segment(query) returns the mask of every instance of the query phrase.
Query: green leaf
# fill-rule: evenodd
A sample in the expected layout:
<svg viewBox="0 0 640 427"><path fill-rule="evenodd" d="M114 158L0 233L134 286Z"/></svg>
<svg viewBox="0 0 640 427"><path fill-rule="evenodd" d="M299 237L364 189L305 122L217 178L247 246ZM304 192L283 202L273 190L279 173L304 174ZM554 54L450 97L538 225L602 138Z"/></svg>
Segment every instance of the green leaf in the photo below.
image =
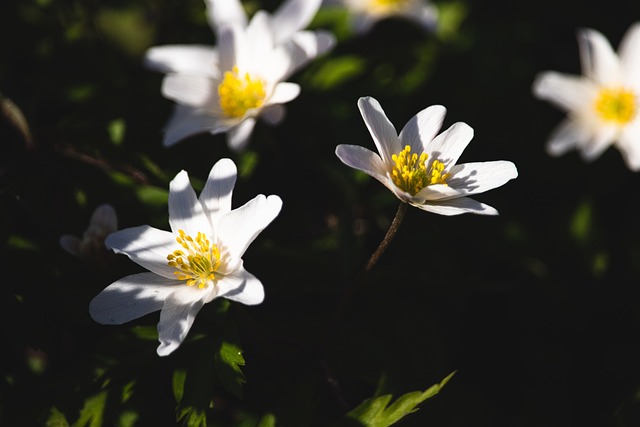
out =
<svg viewBox="0 0 640 427"><path fill-rule="evenodd" d="M401 396L389 405L393 397L389 394L371 398L366 400L346 415L344 419L340 420L335 427L346 425L353 425L353 421L357 421L362 425L368 427L386 427L394 424L409 414L418 410L417 406L426 400L438 394L455 373L455 371L446 377L439 383L432 386L423 392L417 391L408 393Z"/></svg>
<svg viewBox="0 0 640 427"><path fill-rule="evenodd" d="M227 342L222 342L216 355L215 362L216 372L223 386L231 393L238 398L242 398L243 394L242 386L246 381L240 367L245 365L245 361L242 355L242 350L239 345Z"/></svg>
<svg viewBox="0 0 640 427"><path fill-rule="evenodd" d="M56 407L52 407L50 411L50 415L46 423L46 427L69 427L69 424L64 414L57 409Z"/></svg>
<svg viewBox="0 0 640 427"><path fill-rule="evenodd" d="M183 425L190 427L207 427L207 418L205 410L198 409L194 407L186 407L179 410L178 421L181 421Z"/></svg>
<svg viewBox="0 0 640 427"><path fill-rule="evenodd" d="M107 392L103 391L85 400L85 404L80 413L80 417L78 419L73 425L73 427L101 427L106 403Z"/></svg>

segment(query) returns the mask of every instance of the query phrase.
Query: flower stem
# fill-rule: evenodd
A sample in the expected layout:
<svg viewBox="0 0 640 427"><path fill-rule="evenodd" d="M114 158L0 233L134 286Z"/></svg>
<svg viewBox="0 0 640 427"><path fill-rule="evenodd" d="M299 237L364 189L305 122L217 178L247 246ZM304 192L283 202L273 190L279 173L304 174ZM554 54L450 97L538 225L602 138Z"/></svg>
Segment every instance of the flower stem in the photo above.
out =
<svg viewBox="0 0 640 427"><path fill-rule="evenodd" d="M334 323L342 314L351 296L354 292L364 276L369 273L376 264L395 236L407 211L407 204L402 202L399 207L391 224L385 236L374 253L370 257L365 267L358 277L355 278L344 290L341 298L337 306L333 316Z"/></svg>

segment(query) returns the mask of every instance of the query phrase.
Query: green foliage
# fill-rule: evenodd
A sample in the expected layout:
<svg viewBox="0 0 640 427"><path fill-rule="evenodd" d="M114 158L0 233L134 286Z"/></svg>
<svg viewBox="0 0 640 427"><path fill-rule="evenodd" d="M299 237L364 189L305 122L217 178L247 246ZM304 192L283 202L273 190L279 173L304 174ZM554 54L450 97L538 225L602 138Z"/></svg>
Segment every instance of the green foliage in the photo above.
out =
<svg viewBox="0 0 640 427"><path fill-rule="evenodd" d="M221 342L215 356L215 364L216 372L220 381L227 391L228 391L238 398L242 398L243 394L242 387L246 380L241 370L241 366L245 366L245 361L242 355L241 347L236 344L227 342Z"/></svg>
<svg viewBox="0 0 640 427"><path fill-rule="evenodd" d="M439 383L432 386L423 392L417 391L404 394L391 403L393 396L388 394L371 398L364 401L346 415L344 420L337 423L334 427L348 426L351 421L357 421L360 425L368 427L385 427L393 425L408 415L418 410L417 406L426 400L431 398L438 394L456 372L454 371L446 377Z"/></svg>

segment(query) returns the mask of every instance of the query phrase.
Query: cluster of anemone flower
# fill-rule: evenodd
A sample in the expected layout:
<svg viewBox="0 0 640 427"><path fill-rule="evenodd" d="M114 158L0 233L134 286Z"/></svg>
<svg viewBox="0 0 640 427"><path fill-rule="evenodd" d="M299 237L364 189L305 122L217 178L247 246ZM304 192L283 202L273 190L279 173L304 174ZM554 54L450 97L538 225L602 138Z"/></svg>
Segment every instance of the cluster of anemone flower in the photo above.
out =
<svg viewBox="0 0 640 427"><path fill-rule="evenodd" d="M203 305L221 297L247 305L260 304L266 296L262 282L243 267L242 256L256 237L279 215L283 202L277 195L259 195L240 207L232 208L232 195L237 175L236 164L227 158L216 161L199 196L195 193L186 171L179 172L169 184L169 232L146 225L118 230L114 209L107 205L98 208L82 240L65 235L60 242L70 253L81 254L102 243L113 252L125 255L148 271L115 280L91 301L89 309L92 318L101 324L121 324L160 310L158 355L168 356L182 344ZM287 0L273 13L259 10L249 19L239 0L206 0L206 13L217 45L169 45L152 47L145 54L146 67L165 74L161 89L162 95L175 102L175 110L164 128L163 144L168 147L198 133L226 134L229 147L236 152L246 149L258 118L275 125L285 119L285 104L303 93L299 84L285 81L307 63L330 51L337 42L330 32L305 30L321 5L321 0ZM377 100L365 95L356 102L377 152L361 146L340 144L334 149L339 161L376 179L399 199L401 207L412 206L428 212L449 216L467 213L497 216L498 210L471 197L501 186L519 175L516 166L507 160L457 163L474 134L472 127L459 121L440 133L446 112L445 106L431 105L416 113L398 133ZM616 54L604 37L594 29L578 33L584 77L568 76L554 72L542 72L532 85L535 96L550 101L569 112L569 117L550 136L546 149L554 156L577 147L588 161L594 159L613 143L619 148L629 169L640 170L640 119L638 115L640 88L640 24L631 27ZM402 16L414 19L427 29L436 25L437 9L426 1L345 0L328 2L351 10L355 32L364 32L384 16Z"/></svg>

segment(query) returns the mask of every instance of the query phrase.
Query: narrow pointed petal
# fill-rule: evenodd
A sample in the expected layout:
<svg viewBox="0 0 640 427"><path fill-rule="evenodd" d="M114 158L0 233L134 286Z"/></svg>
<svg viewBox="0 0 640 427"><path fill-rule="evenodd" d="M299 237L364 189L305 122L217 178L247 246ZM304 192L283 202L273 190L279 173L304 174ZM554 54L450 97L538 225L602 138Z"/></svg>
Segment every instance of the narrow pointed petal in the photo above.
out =
<svg viewBox="0 0 640 427"><path fill-rule="evenodd" d="M615 126L603 126L589 139L584 141L586 142L582 146L581 154L583 159L588 162L592 161L599 157L605 150L611 146L615 140L618 132Z"/></svg>
<svg viewBox="0 0 640 427"><path fill-rule="evenodd" d="M175 178L170 182L168 203L169 211L169 223L174 234L177 234L179 230L183 230L188 235L195 237L199 231L211 236L211 226L204 210L203 206L198 199L190 183L187 172L183 170L177 174Z"/></svg>
<svg viewBox="0 0 640 427"><path fill-rule="evenodd" d="M435 202L419 205L413 205L420 209L437 214L448 216L457 215L465 213L470 213L486 215L498 215L498 211L494 208L488 205L466 197L452 199L439 202Z"/></svg>
<svg viewBox="0 0 640 427"><path fill-rule="evenodd" d="M105 240L105 246L117 253L126 255L133 261L150 271L156 274L169 279L175 278L174 269L167 265L167 256L178 248L174 234L170 232L144 225L125 229L109 234Z"/></svg>
<svg viewBox="0 0 640 427"><path fill-rule="evenodd" d="M89 313L96 322L103 324L122 324L162 309L165 300L170 294L183 285L178 281L164 278L152 273L147 272L128 276L114 282L92 299L89 305Z"/></svg>
<svg viewBox="0 0 640 427"><path fill-rule="evenodd" d="M144 65L148 68L155 71L166 73L174 73L179 72L195 74L199 74L210 77L215 78L219 77L218 60L218 54L216 49L212 46L198 45L166 45L162 46L156 46L147 50L144 55Z"/></svg>
<svg viewBox="0 0 640 427"><path fill-rule="evenodd" d="M227 133L227 141L228 147L232 150L236 152L240 152L246 149L248 144L254 127L256 123L255 119L251 117L246 118L236 126L230 129Z"/></svg>
<svg viewBox="0 0 640 427"><path fill-rule="evenodd" d="M384 164L392 162L392 155L400 152L402 149L396 130L385 114L381 106L377 100L371 97L363 97L358 100L358 106L365 123L372 137Z"/></svg>
<svg viewBox="0 0 640 427"><path fill-rule="evenodd" d="M341 144L336 147L336 156L346 165L359 170L381 181L386 180L387 170L379 155L368 149L363 147L352 145Z"/></svg>
<svg viewBox="0 0 640 427"><path fill-rule="evenodd" d="M446 108L440 105L434 105L424 109L410 119L400 133L399 138L402 146L410 145L413 153L422 153L426 144L435 138L443 123L446 112Z"/></svg>
<svg viewBox="0 0 640 427"><path fill-rule="evenodd" d="M593 84L587 80L581 77L571 76L555 72L543 72L538 75L535 80L532 87L534 96L540 99L546 100L566 111L579 111L591 102L597 91Z"/></svg>
<svg viewBox="0 0 640 427"><path fill-rule="evenodd" d="M59 242L60 246L67 252L72 255L77 256L81 256L80 245L80 241L78 237L71 235L65 234L60 237Z"/></svg>
<svg viewBox="0 0 640 427"><path fill-rule="evenodd" d="M216 31L225 26L233 25L237 25L244 29L247 25L247 17L240 0L205 0L207 12L207 17L209 24L214 31Z"/></svg>
<svg viewBox="0 0 640 427"><path fill-rule="evenodd" d="M275 44L280 44L286 42L296 32L305 28L309 25L316 14L321 4L322 0L287 0L276 10L272 17L272 26L274 33Z"/></svg>
<svg viewBox="0 0 640 427"><path fill-rule="evenodd" d="M264 10L258 10L253 16L245 32L248 44L250 49L252 62L262 68L266 66L274 65L264 62L264 61L273 50L275 45L269 19L269 15ZM249 67L245 63L244 67Z"/></svg>
<svg viewBox="0 0 640 427"><path fill-rule="evenodd" d="M266 197L263 195L259 195L241 207L236 209L221 217L219 222L217 231L219 241L223 243L230 258L228 267L232 269L239 261L247 248L264 228L273 221L280 211L282 206L282 200L277 196L273 195Z"/></svg>
<svg viewBox="0 0 640 427"><path fill-rule="evenodd" d="M202 204L205 208L212 224L214 233L216 232L216 224L218 223L220 216L225 214L231 211L232 195L237 176L237 169L235 163L230 159L225 158L218 161L212 168L199 199ZM217 240L214 235L214 241Z"/></svg>
<svg viewBox="0 0 640 427"><path fill-rule="evenodd" d="M206 132L218 132L228 127L222 125L217 118L213 116L207 111L181 105L176 105L174 112L166 125L164 129L163 144L165 147L169 147L189 137Z"/></svg>
<svg viewBox="0 0 640 427"><path fill-rule="evenodd" d="M172 293L165 299L160 316L160 320L157 327L159 336L160 344L157 350L158 356L167 356L177 349L182 343L186 337L194 321L197 314L205 303L203 297L205 290L182 285L179 289Z"/></svg>
<svg viewBox="0 0 640 427"><path fill-rule="evenodd" d="M620 44L618 51L622 69L624 73L622 77L625 85L635 88L636 90L640 90L640 22L637 22L629 28Z"/></svg>
<svg viewBox="0 0 640 427"><path fill-rule="evenodd" d="M590 29L584 29L578 32L578 38L582 70L584 75L600 84L607 85L613 83L619 78L619 63L618 58L615 53L609 42L600 32Z"/></svg>
<svg viewBox="0 0 640 427"><path fill-rule="evenodd" d="M640 147L637 142L640 141L640 122L636 122L633 126L629 126L620 136L618 140L617 146L621 153L627 167L634 172L640 171Z"/></svg>
<svg viewBox="0 0 640 427"><path fill-rule="evenodd" d="M208 77L184 74L171 74L166 76L163 81L161 90L163 95L167 98L184 105L196 108L209 108L216 106L218 85L218 81Z"/></svg>
<svg viewBox="0 0 640 427"><path fill-rule="evenodd" d="M474 133L473 128L462 122L455 123L430 142L422 141L426 143L424 150L429 156L429 162L436 159L445 164L445 170L455 165L461 155L473 137Z"/></svg>
<svg viewBox="0 0 640 427"><path fill-rule="evenodd" d="M222 277L218 282L219 296L247 305L256 305L262 303L265 295L264 288L261 282L253 275L242 268L239 268L229 275Z"/></svg>
<svg viewBox="0 0 640 427"><path fill-rule="evenodd" d="M218 33L218 39L219 63L221 74L224 74L225 71L231 71L234 66L238 66L240 70L244 70L250 56L249 46L244 33L240 27L236 26L224 26Z"/></svg>

